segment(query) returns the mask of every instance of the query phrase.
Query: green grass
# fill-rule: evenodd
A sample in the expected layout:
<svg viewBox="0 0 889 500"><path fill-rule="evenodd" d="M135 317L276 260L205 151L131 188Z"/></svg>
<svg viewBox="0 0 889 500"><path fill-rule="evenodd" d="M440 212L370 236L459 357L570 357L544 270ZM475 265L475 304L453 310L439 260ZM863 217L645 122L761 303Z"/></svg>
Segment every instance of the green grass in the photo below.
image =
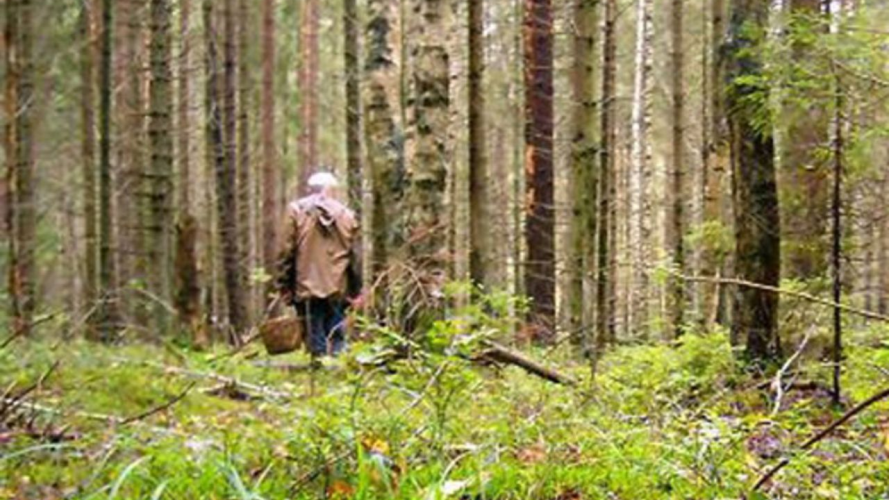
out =
<svg viewBox="0 0 889 500"><path fill-rule="evenodd" d="M0 498L157 499L240 499L325 498L390 499L480 498L489 499L697 499L740 498L761 472L838 414L823 396L792 392L785 396L786 407L772 415L772 393L758 390L735 361L723 335L689 336L681 345L626 347L613 350L602 360L595 385L590 382L587 364L564 353L529 352L581 381L579 389L552 385L511 367L500 371L470 365L457 356L435 355L395 364L392 371L362 369L352 359L329 371L289 373L258 366L239 358L210 363L215 353L172 352L170 348L145 345L109 347L74 341L54 348L46 342L16 343L0 353L0 383L4 388L14 381L22 386L34 380L58 359L59 368L31 400L65 411L65 415L38 417L38 425L68 426L76 439L54 444L18 434L0 443ZM809 454L796 456L769 491L774 498L879 498L889 494L886 433L880 428L888 405L875 406ZM122 428L84 416L84 412L129 417L154 407L186 389L192 378L124 360L141 360L230 376L288 394L287 399L237 401L200 392L217 382L200 378L192 393L169 410ZM844 382L853 401L864 399L886 381L873 365L889 366L889 349L851 348ZM806 379L829 380L826 368L810 361ZM302 355L292 355L286 361L306 362Z"/></svg>

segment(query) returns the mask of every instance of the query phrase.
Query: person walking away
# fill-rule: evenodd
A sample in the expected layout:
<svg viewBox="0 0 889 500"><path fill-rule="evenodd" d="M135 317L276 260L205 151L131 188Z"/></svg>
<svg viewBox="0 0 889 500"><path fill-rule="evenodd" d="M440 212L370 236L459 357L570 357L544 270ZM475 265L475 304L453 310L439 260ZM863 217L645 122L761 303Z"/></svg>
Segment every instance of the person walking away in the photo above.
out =
<svg viewBox="0 0 889 500"><path fill-rule="evenodd" d="M293 305L299 317L305 321L307 336L306 344L314 361L322 356L339 354L346 346L346 310L349 305L357 306L361 296L360 231L359 224L353 211L335 198L334 192L339 183L333 174L322 171L314 174L307 180L311 194L290 203L287 209L288 229L278 281L278 289L284 303Z"/></svg>

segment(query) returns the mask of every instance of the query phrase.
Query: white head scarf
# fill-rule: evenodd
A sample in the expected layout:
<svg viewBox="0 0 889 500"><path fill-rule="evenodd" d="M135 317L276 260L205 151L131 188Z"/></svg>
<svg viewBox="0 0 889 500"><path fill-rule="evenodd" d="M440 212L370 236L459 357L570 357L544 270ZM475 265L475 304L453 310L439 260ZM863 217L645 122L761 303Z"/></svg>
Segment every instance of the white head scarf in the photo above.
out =
<svg viewBox="0 0 889 500"><path fill-rule="evenodd" d="M340 184L338 180L331 172L318 172L311 175L307 182L309 187L315 188L336 187Z"/></svg>

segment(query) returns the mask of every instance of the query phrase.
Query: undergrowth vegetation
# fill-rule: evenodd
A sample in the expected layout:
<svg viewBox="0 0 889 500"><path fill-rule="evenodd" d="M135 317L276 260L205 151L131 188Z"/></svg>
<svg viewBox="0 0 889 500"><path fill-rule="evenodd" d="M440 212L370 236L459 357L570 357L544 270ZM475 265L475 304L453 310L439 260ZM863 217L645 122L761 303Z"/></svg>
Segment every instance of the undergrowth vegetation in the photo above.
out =
<svg viewBox="0 0 889 500"><path fill-rule="evenodd" d="M456 319L435 323L424 338L406 340L395 332L375 331L374 341L355 345L348 356L318 370L309 370L303 354L268 360L254 347L237 356L221 357L222 349L204 354L158 345L105 346L88 343L17 342L0 352L0 377L3 387L22 387L47 376L0 435L0 498L43 499L248 499L319 498L390 499L662 499L742 498L764 470L785 456L793 458L760 498L882 498L889 494L889 437L884 405L875 406L807 453L796 452L800 443L843 412L830 407L828 395L818 383L785 392L776 404L776 392L745 372L722 333L688 335L676 344L620 347L605 354L593 379L588 363L574 355L575 346L524 349L529 355L579 381L575 387L553 384L514 368L481 363L473 357L480 341L504 327L495 317L481 320ZM861 401L888 379L889 348L851 347L845 380L850 401ZM810 360L785 380L827 381L828 369Z"/></svg>

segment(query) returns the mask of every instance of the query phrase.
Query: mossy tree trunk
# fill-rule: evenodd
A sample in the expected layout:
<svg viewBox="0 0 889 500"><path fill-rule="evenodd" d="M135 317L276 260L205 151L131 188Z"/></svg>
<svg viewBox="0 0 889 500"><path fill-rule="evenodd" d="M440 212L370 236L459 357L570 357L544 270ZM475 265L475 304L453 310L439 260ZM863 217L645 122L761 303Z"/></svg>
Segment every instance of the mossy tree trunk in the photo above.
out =
<svg viewBox="0 0 889 500"><path fill-rule="evenodd" d="M773 138L771 125L762 123L763 116L767 116L767 110L757 106L769 106L768 95L759 95L763 90L749 83L762 77L763 65L755 48L762 41L768 27L769 3L756 0L734 0L730 24L730 43L726 64L727 92L725 101L729 126L734 187L735 249L734 255L737 279L778 287L780 278L780 231ZM753 362L762 363L776 360L780 355L780 344L777 334L778 294L749 287L739 287L734 294L732 331L734 337L746 339L746 356Z"/></svg>
<svg viewBox="0 0 889 500"><path fill-rule="evenodd" d="M400 214L405 188L404 141L400 107L400 74L401 54L399 5L397 0L369 0L366 29L366 52L363 97L368 171L371 176L373 204L371 218L372 249L371 264L374 278L378 277L386 268L391 255L403 244L403 222Z"/></svg>
<svg viewBox="0 0 889 500"><path fill-rule="evenodd" d="M592 316L588 310L593 298L591 277L594 270L595 258L594 248L597 219L595 215L598 184L597 159L597 105L596 72L599 62L596 46L599 18L599 0L575 0L574 21L575 26L572 76L574 96L573 110L571 163L572 167L572 208L571 231L572 238L570 263L571 269L569 296L569 324L572 332L586 332L590 327L589 321ZM585 352L590 349L589 335L581 334L574 337L582 339Z"/></svg>

